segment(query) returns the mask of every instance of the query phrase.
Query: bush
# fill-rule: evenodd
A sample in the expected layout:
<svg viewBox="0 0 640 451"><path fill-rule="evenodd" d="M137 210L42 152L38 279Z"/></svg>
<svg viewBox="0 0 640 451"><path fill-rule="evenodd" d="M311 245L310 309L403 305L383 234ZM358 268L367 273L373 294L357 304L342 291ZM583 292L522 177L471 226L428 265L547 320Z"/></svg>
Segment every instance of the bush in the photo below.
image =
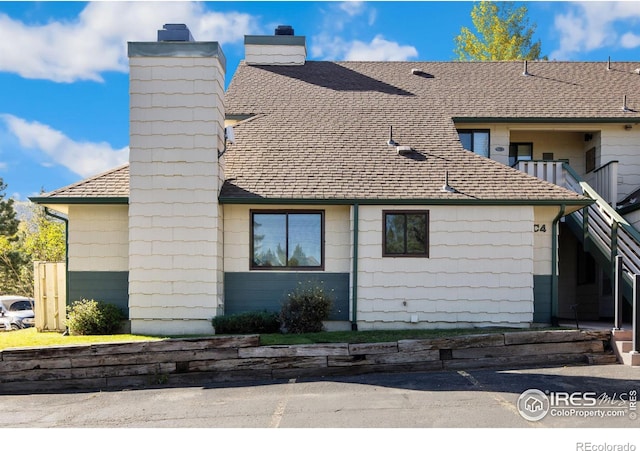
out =
<svg viewBox="0 0 640 451"><path fill-rule="evenodd" d="M240 334L263 333L277 333L280 329L280 324L278 314L274 312L249 312L224 316L213 317L212 323L216 334Z"/></svg>
<svg viewBox="0 0 640 451"><path fill-rule="evenodd" d="M120 329L121 323L125 318L122 312L114 305L96 301L83 299L79 301L74 301L69 309L67 323L71 334L76 335L106 335L115 333Z"/></svg>
<svg viewBox="0 0 640 451"><path fill-rule="evenodd" d="M332 297L326 293L322 284L309 282L305 284L300 283L296 289L288 295L287 300L283 303L280 314L280 320L284 328L287 333L298 333L319 332L323 330L323 321L328 319L333 303Z"/></svg>

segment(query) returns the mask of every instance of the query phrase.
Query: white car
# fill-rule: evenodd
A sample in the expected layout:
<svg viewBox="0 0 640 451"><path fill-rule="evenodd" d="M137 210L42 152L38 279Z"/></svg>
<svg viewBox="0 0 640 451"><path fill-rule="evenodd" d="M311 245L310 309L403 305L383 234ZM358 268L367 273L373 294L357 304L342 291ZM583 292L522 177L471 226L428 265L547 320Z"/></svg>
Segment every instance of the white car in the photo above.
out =
<svg viewBox="0 0 640 451"><path fill-rule="evenodd" d="M0 329L11 330L17 330L35 326L34 299L26 297L5 295L0 297Z"/></svg>

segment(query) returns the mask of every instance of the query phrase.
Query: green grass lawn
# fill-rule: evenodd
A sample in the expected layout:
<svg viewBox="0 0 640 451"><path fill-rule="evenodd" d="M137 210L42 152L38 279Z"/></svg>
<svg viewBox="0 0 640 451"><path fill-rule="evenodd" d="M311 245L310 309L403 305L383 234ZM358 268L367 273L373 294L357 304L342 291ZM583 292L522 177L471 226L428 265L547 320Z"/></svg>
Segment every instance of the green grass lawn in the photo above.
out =
<svg viewBox="0 0 640 451"><path fill-rule="evenodd" d="M391 342L406 339L429 339L460 335L498 333L528 330L529 329L495 328L473 328L471 329L401 330L363 331L341 331L299 334L261 334L260 339L260 344L265 346L274 345L286 345L324 343L362 343ZM113 335L81 336L64 335L56 332L38 332L34 327L17 331L5 332L0 332L0 350L10 348L39 347L101 343L109 343L158 340L169 338L193 338L184 336L176 337L159 337L127 334ZM538 330L551 330L560 328L535 329Z"/></svg>
<svg viewBox="0 0 640 451"><path fill-rule="evenodd" d="M470 328L466 329L444 329L422 330L383 330L361 331L343 331L297 334L261 334L260 339L260 345L286 345L301 344L324 343L360 343L391 342L406 339L430 339L461 335L498 333L528 330L530 329L498 328Z"/></svg>
<svg viewBox="0 0 640 451"><path fill-rule="evenodd" d="M106 343L155 340L159 340L159 337L153 337L127 334L115 335L79 336L64 335L57 332L38 332L35 327L9 332L0 332L0 350L9 348L42 347L68 345L76 345L98 343Z"/></svg>

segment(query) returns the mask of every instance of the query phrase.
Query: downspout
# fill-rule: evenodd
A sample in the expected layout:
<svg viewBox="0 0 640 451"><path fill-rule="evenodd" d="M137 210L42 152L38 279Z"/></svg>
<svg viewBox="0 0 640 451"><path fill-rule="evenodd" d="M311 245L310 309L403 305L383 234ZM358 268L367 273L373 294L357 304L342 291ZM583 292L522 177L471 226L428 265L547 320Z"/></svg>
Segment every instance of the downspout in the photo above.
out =
<svg viewBox="0 0 640 451"><path fill-rule="evenodd" d="M551 296L551 322L552 326L558 326L558 276L557 272L558 252L558 240L557 236L558 232L558 224L560 220L564 215L565 211L565 205L562 204L557 216L554 219L552 223L552 263Z"/></svg>
<svg viewBox="0 0 640 451"><path fill-rule="evenodd" d="M63 221L65 225L65 304L69 307L69 223L68 218L55 214L50 211L48 207L44 207L45 214L56 219Z"/></svg>
<svg viewBox="0 0 640 451"><path fill-rule="evenodd" d="M359 205L355 202L353 205L353 251L352 274L352 314L351 331L357 331L357 295L358 273L358 237Z"/></svg>

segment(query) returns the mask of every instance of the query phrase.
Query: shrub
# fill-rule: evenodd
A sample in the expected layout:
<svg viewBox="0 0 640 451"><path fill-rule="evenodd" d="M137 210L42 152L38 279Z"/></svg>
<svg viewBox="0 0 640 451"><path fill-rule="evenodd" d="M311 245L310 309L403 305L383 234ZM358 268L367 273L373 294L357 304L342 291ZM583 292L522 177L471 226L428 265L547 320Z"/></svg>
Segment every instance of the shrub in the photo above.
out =
<svg viewBox="0 0 640 451"><path fill-rule="evenodd" d="M118 331L122 321L126 318L116 305L96 301L83 299L79 301L74 301L71 306L68 313L67 324L71 334L78 335L105 335L112 334Z"/></svg>
<svg viewBox="0 0 640 451"><path fill-rule="evenodd" d="M280 320L287 333L298 333L319 332L323 330L323 321L328 318L332 308L333 302L332 296L327 293L321 283L320 284L309 282L305 284L299 283L298 287L292 292L288 294L286 301L283 303L280 314Z"/></svg>
<svg viewBox="0 0 640 451"><path fill-rule="evenodd" d="M239 334L262 333L277 333L280 329L280 324L278 314L274 312L248 312L224 316L214 317L212 321L216 334Z"/></svg>

